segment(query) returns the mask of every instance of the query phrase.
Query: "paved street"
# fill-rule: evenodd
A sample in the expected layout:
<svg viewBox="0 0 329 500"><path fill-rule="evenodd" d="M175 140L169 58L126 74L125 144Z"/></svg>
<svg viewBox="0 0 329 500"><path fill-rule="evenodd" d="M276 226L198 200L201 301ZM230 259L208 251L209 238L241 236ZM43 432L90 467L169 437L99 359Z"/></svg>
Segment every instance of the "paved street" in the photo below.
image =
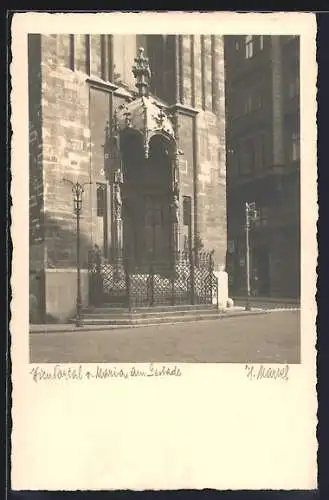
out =
<svg viewBox="0 0 329 500"><path fill-rule="evenodd" d="M299 363L299 331L300 315L298 311L279 311L263 314L179 324L151 326L112 330L90 331L86 330L77 332L35 333L30 335L31 362L73 363L164 362L175 362L272 363Z"/></svg>

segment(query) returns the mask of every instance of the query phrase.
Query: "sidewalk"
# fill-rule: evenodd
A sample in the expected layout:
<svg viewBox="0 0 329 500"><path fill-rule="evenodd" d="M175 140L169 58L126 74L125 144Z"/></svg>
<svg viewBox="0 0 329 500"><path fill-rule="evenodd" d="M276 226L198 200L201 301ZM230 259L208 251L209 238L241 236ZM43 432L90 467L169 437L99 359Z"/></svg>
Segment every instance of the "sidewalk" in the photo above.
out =
<svg viewBox="0 0 329 500"><path fill-rule="evenodd" d="M78 327L71 323L61 324L31 324L29 328L29 332L34 334L41 333L64 333L85 332L92 331L126 329L131 328L156 326L160 323L155 323L142 325L144 324L108 325L86 325ZM248 316L260 314L267 314L271 311L258 308L254 308L250 311L246 311L244 307L240 306L237 306L218 313L216 319L220 320L232 317L244 316ZM177 324L182 322L173 322L161 323L163 325ZM209 321L214 321L214 318L209 318ZM193 320L189 320L189 322L193 322Z"/></svg>
<svg viewBox="0 0 329 500"><path fill-rule="evenodd" d="M300 307L300 299L294 298L267 297L265 296L251 296L250 299L250 303L253 304L259 304L263 303L277 305L287 305L296 307ZM246 297L244 296L233 296L232 299L233 299L235 304L238 303L245 303L246 301Z"/></svg>

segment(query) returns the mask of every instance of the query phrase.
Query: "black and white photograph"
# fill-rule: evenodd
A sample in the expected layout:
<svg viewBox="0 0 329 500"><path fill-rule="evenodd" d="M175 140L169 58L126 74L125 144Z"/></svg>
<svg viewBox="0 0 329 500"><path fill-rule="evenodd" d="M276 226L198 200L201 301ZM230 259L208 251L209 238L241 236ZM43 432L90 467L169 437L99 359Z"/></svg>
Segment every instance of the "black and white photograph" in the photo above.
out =
<svg viewBox="0 0 329 500"><path fill-rule="evenodd" d="M11 106L12 147L11 232L13 243L11 321L12 398L11 477L13 490L51 491L170 490L295 490L317 488L316 302L317 230L316 19L312 13L90 12L18 12L12 19Z"/></svg>
<svg viewBox="0 0 329 500"><path fill-rule="evenodd" d="M255 362L300 363L300 55L298 35L127 35L87 34L28 34L29 109L30 235L30 362Z"/></svg>

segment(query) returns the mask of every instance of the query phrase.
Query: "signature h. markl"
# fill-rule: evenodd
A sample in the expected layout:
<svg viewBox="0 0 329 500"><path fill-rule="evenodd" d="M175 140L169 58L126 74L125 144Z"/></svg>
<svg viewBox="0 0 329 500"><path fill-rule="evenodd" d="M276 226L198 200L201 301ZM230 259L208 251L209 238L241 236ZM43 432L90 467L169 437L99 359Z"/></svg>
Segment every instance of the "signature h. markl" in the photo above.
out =
<svg viewBox="0 0 329 500"><path fill-rule="evenodd" d="M270 379L275 380L281 380L288 381L289 365L287 364L283 366L275 366L275 367L262 364L258 366L246 364L245 369L248 379L253 381L254 380Z"/></svg>

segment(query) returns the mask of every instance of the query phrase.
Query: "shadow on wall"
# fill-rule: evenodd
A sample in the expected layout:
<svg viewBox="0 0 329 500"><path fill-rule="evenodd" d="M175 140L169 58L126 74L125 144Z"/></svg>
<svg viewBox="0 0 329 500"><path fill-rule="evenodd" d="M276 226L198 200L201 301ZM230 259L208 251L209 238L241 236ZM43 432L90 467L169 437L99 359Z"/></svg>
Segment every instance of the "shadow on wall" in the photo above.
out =
<svg viewBox="0 0 329 500"><path fill-rule="evenodd" d="M45 213L45 229L46 257L47 259L45 267L50 268L75 268L77 264L77 244L76 221L74 214L69 218L61 220L53 218ZM92 248L92 235L90 227L90 236L85 235L86 228L83 217L81 217L80 244L80 265L82 269L87 269L88 265L88 253Z"/></svg>
<svg viewBox="0 0 329 500"><path fill-rule="evenodd" d="M37 251L39 245L30 244L30 265L29 298L29 311L30 323L34 324L39 323L55 323L59 321L58 314L52 315L50 311L55 311L58 307L55 302L60 300L61 294L61 285L67 290L69 286L69 296L74 305L76 290L75 280L76 282L77 249L76 245L77 241L75 226L75 217L73 213L70 219L59 220L45 214L44 224L45 230L45 246L44 261L41 269L37 270L31 266L34 261L34 257L33 253ZM80 232L80 261L82 270L87 270L88 266L88 252L92 249L91 230L89 238L85 233ZM82 279L82 286L88 288L88 280ZM85 225L82 217L82 227L85 232ZM86 295L86 289L82 291Z"/></svg>

